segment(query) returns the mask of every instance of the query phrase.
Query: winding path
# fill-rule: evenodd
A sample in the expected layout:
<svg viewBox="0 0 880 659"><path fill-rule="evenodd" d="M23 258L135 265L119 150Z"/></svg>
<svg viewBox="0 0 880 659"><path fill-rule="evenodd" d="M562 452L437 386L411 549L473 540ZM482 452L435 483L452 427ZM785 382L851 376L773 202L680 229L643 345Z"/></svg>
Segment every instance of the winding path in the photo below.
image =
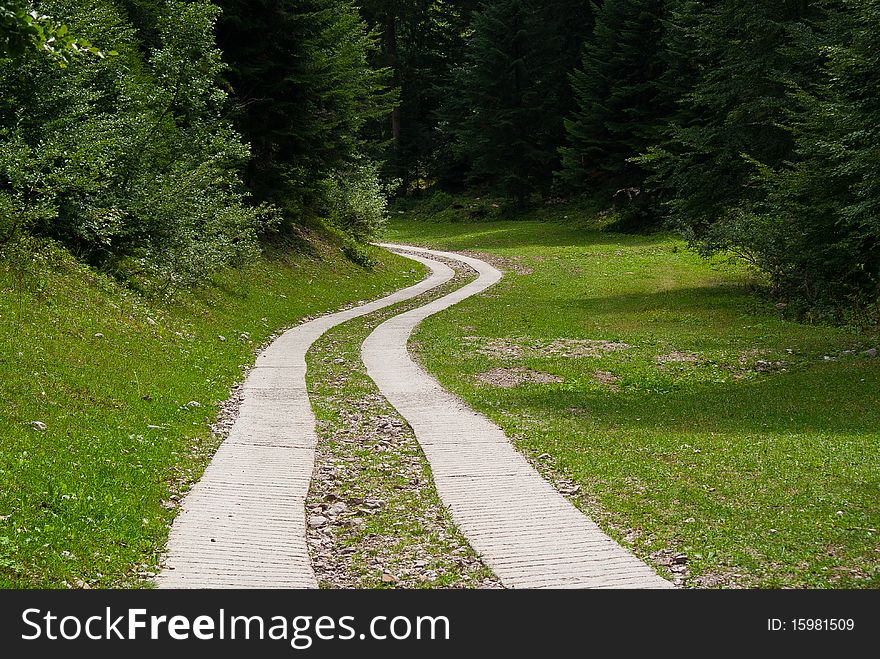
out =
<svg viewBox="0 0 880 659"><path fill-rule="evenodd" d="M171 530L164 565L155 582L161 588L315 588L317 584L307 549L305 504L313 471L317 437L306 385L306 352L319 337L334 326L422 294L448 282L455 274L447 265L426 257L443 257L469 265L479 273L477 279L450 294L382 323L363 344L362 357L369 373L385 397L411 425L431 465L438 492L465 536L507 588L559 587L627 587L666 588L672 585L613 541L546 482L513 447L501 429L457 399L412 361L407 350L407 340L420 321L488 288L500 280L502 273L483 261L457 254L396 245L384 246L430 267L428 279L375 301L309 321L284 333L260 357L245 381L239 417L200 480L185 498Z"/></svg>
<svg viewBox="0 0 880 659"><path fill-rule="evenodd" d="M381 392L411 426L430 463L438 492L462 533L507 588L669 588L673 585L602 532L600 528L549 485L513 446L500 428L453 396L411 359L406 342L417 325L425 318L481 292L498 282L503 275L484 261L456 254L396 245L382 245L395 251L405 250L428 256L439 256L463 262L476 270L479 278L448 295L416 309L393 317L378 327L362 345L362 359Z"/></svg>
<svg viewBox="0 0 880 659"><path fill-rule="evenodd" d="M315 422L306 387L306 354L314 341L334 326L411 298L445 284L455 273L443 263L415 258L429 267L432 273L425 280L373 302L312 320L285 332L261 354L243 386L243 400L238 419L201 478L184 499L171 530L163 569L155 580L159 588L317 588L306 542L305 503L313 470L316 444Z"/></svg>

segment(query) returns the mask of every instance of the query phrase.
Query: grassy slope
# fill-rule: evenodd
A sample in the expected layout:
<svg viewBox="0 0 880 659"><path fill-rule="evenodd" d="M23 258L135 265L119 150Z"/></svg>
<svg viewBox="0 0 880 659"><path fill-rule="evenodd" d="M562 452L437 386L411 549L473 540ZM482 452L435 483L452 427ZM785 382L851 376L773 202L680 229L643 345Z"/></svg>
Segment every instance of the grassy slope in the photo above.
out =
<svg viewBox="0 0 880 659"><path fill-rule="evenodd" d="M267 258L243 270L224 273L205 289L182 295L173 303L149 303L62 255L38 257L27 266L23 280L5 263L0 263L0 587L100 586L134 585L155 566L173 516L173 495L199 476L216 443L208 427L245 365L253 362L253 351L279 329L297 323L300 319L406 285L423 275L410 261L374 250L380 266L368 272L341 257L335 249L319 243L316 254ZM48 425L44 433L30 428L35 419Z"/></svg>
<svg viewBox="0 0 880 659"><path fill-rule="evenodd" d="M387 233L390 240L461 250L475 250L517 260L518 269L533 268L533 274L508 273L499 286L424 323L414 340L421 358L439 379L518 438L519 448L548 466L555 474L574 479L583 488L577 502L614 534L644 556L664 549L687 554L691 585L880 587L880 361L861 354L878 339L845 330L786 322L746 293L746 272L729 265L710 265L690 253L674 238L614 235L547 222L431 223L402 218ZM562 377L562 383L499 388L481 384L473 376L498 366L523 366ZM632 348L577 359L548 354L541 345L558 338L582 338L626 342ZM532 346L522 357L480 354L475 350L494 337ZM695 354L697 361L659 364L656 358L676 351ZM595 380L595 371L610 373L619 381L610 384Z"/></svg>

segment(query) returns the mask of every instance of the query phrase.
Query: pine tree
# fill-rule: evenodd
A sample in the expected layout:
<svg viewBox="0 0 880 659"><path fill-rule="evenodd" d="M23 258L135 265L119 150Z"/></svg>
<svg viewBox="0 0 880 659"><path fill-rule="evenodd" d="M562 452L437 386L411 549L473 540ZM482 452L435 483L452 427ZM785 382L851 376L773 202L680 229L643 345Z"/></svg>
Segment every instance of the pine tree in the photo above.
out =
<svg viewBox="0 0 880 659"><path fill-rule="evenodd" d="M880 295L880 152L880 21L880 4L874 0L845 0L839 10L831 12L820 35L806 42L818 53L824 53L823 78L817 85L798 85L792 99L798 103L791 126L796 143L794 162L764 173L763 180L769 199L745 218L738 235L754 262L770 274L779 294L807 306L836 310L876 304Z"/></svg>
<svg viewBox="0 0 880 659"><path fill-rule="evenodd" d="M792 105L787 94L788 81L799 76L801 69L810 70L809 58L801 64L791 48L793 30L812 13L804 2L782 2L763 0L747 3L725 0L721 2L675 2L665 46L679 49L678 61L689 54L690 63L677 66L695 78L690 89L679 87L675 118L656 145L637 161L651 173L649 183L664 201L671 219L700 248L709 251L721 247L723 223L763 197L761 187L752 185L759 163L774 168L792 156L793 142L791 133L782 126Z"/></svg>
<svg viewBox="0 0 880 659"><path fill-rule="evenodd" d="M324 181L335 169L346 167L362 150L361 129L367 121L385 115L392 100L387 88L387 73L373 69L368 61L374 43L355 7L347 0L261 0L257 1L223 0L219 3L224 11L218 29L218 40L232 69L228 77L238 109L237 124L254 149L247 173L248 183L260 198L275 202L288 211L288 215L297 215L320 202Z"/></svg>
<svg viewBox="0 0 880 659"><path fill-rule="evenodd" d="M558 150L563 132L562 117L569 96L565 76L579 47L583 27L589 24L589 11L584 4L576 2L541 3L534 0L501 0L487 5L475 16L472 38L468 45L465 65L459 71L442 112L445 127L455 136L456 153L467 171L467 179L471 184L491 186L521 204L534 193L548 194L552 181L552 174L558 162Z"/></svg>
<svg viewBox="0 0 880 659"><path fill-rule="evenodd" d="M401 180L400 191L406 193L419 189L436 168L436 155L445 137L438 129L437 113L450 86L452 71L463 63L465 38L476 0L364 0L360 5L361 13L379 36L380 49L374 58L375 65L390 68L393 86L399 90L399 102L374 130L378 142L389 144L382 154L387 162L386 170L390 177Z"/></svg>
<svg viewBox="0 0 880 659"><path fill-rule="evenodd" d="M640 168L629 161L655 143L668 117L670 107L661 85L665 63L659 55L664 3L660 0L607 0L597 11L594 32L584 45L582 64L570 77L577 109L565 122L569 144L561 149L563 169L559 176L569 188L605 192L631 186L642 187L644 175Z"/></svg>

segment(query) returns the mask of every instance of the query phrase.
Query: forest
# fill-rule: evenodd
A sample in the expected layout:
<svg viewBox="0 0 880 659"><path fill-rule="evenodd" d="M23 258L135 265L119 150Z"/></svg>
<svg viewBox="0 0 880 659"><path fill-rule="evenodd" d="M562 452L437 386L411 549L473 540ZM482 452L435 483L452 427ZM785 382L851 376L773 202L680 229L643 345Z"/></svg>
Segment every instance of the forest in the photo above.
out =
<svg viewBox="0 0 880 659"><path fill-rule="evenodd" d="M6 589L207 588L445 589L566 587L835 589L878 588L880 384L880 0L0 0L0 601ZM756 610L746 603L747 622L722 616L739 636ZM682 609L650 608L679 627Z"/></svg>
<svg viewBox="0 0 880 659"><path fill-rule="evenodd" d="M491 0L254 0L5 0L0 7L0 237L4 252L36 250L47 241L138 289L159 292L194 286L219 269L247 262L268 242L284 242L304 226L322 226L339 236L352 258L366 260L359 245L377 235L394 198L425 197L440 211L462 195L498 197L512 218L521 207L579 201L613 212L615 230L633 232L674 229L702 255L721 254L743 260L760 272L768 292L793 311L840 321L876 317L880 277L880 4L875 0L700 1L696 0Z"/></svg>

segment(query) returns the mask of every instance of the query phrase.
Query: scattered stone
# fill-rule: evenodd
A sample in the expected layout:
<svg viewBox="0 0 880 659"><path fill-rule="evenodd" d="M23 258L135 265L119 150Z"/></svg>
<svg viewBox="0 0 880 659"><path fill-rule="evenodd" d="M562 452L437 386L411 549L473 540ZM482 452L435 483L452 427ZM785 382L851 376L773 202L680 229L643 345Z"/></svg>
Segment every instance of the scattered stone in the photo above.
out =
<svg viewBox="0 0 880 659"><path fill-rule="evenodd" d="M308 522L310 528L321 528L327 525L329 520L325 517L321 515L311 515Z"/></svg>
<svg viewBox="0 0 880 659"><path fill-rule="evenodd" d="M103 334L99 332L94 334L94 338L102 339L104 338L104 334Z"/></svg>
<svg viewBox="0 0 880 659"><path fill-rule="evenodd" d="M154 326L156 325L156 321L152 318L147 316L146 321L149 325Z"/></svg>
<svg viewBox="0 0 880 659"><path fill-rule="evenodd" d="M427 463L413 433L366 378L355 344L344 349L338 336L325 339L314 346L312 376L324 386L315 392L314 402L328 407L333 413L316 427L320 437L306 515L318 515L329 520L321 528L307 527L307 544L318 583L337 588L373 587L379 579L386 587L491 588L501 587L461 536L437 496L432 481L424 477ZM369 393L349 398L342 395L352 383L371 387ZM400 308L381 311L369 320L377 321L400 312ZM461 285L461 271L449 286Z"/></svg>
<svg viewBox="0 0 880 659"><path fill-rule="evenodd" d="M338 502L334 504L326 511L328 516L333 517L337 517L342 514L348 511L348 506L343 502Z"/></svg>
<svg viewBox="0 0 880 659"><path fill-rule="evenodd" d="M184 406L185 408L190 409L200 408L202 404L197 401L188 401Z"/></svg>
<svg viewBox="0 0 880 659"><path fill-rule="evenodd" d="M877 357L878 353L878 352L877 348L871 348L865 351L865 355L872 358Z"/></svg>
<svg viewBox="0 0 880 659"><path fill-rule="evenodd" d="M689 352L675 351L665 355L656 356L656 361L661 364L670 363L695 363L698 361L698 357L695 353Z"/></svg>
<svg viewBox="0 0 880 659"><path fill-rule="evenodd" d="M491 358L508 360L529 357L544 357L549 356L569 358L584 358L599 357L612 352L629 349L631 345L624 343L590 339L568 339L562 338L549 341L542 341L529 338L490 338L474 336L465 336L462 340L475 345L476 352Z"/></svg>
<svg viewBox="0 0 880 659"><path fill-rule="evenodd" d="M42 432L47 430L47 426L44 422L38 421L33 421L29 423L33 429Z"/></svg>
<svg viewBox="0 0 880 659"><path fill-rule="evenodd" d="M224 342L227 340L225 336L221 335L218 335L218 340L222 342Z"/></svg>

